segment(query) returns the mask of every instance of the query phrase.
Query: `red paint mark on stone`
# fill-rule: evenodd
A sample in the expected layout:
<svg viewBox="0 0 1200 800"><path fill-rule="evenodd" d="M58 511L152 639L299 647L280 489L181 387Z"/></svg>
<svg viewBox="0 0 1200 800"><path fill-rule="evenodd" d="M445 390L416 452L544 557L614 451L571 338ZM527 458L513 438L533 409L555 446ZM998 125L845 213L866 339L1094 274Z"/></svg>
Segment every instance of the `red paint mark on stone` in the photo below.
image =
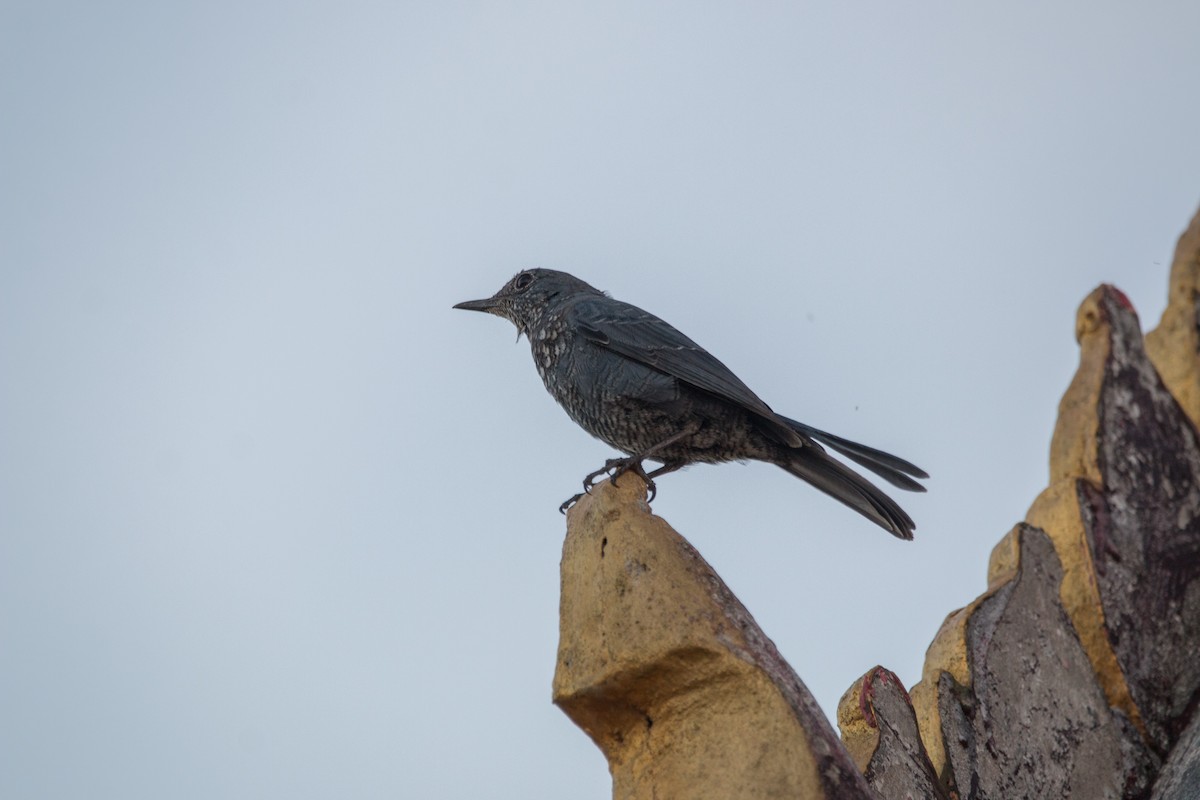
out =
<svg viewBox="0 0 1200 800"><path fill-rule="evenodd" d="M1104 284L1105 290L1123 307L1127 310L1136 313L1133 305L1125 293L1112 284Z"/></svg>
<svg viewBox="0 0 1200 800"><path fill-rule="evenodd" d="M878 725L873 709L874 690L873 685L873 681L875 677L883 668L877 666L869 671L863 679L863 685L860 694L860 711L864 719L869 726L876 729Z"/></svg>
<svg viewBox="0 0 1200 800"><path fill-rule="evenodd" d="M864 679L863 687L860 693L860 711L864 719L869 726L873 728L878 727L873 710L869 703L873 698L873 691L869 679Z"/></svg>
<svg viewBox="0 0 1200 800"><path fill-rule="evenodd" d="M907 704L912 709L912 702L908 692L896 674L881 666L875 666L865 675L859 701L860 709L863 718L871 728L879 728L877 717L874 711L874 697L875 689L874 684L877 680L883 686L896 686Z"/></svg>

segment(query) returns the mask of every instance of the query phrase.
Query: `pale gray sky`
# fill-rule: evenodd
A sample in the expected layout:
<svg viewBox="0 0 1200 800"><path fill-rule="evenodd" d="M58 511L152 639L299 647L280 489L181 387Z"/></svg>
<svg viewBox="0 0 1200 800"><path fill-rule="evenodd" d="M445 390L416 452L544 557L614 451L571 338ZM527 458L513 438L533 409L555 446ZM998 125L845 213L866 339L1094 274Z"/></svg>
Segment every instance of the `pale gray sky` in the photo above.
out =
<svg viewBox="0 0 1200 800"><path fill-rule="evenodd" d="M557 635L558 562L564 522L556 506L613 452L574 427L541 387L525 346L505 321L450 310L454 302L489 295L522 266L558 267L662 316L715 353L781 413L911 459L932 473L929 495L900 497L918 525L916 542L902 543L772 466L697 467L663 479L655 509L693 542L742 599L830 714L848 683L879 662L912 684L941 618L982 591L988 552L1041 491L1057 402L1075 368L1074 309L1095 284L1111 280L1128 293L1149 329L1163 309L1173 243L1200 203L1200 3L604 3L5 3L0 12L0 797L11 798L607 798L610 784L601 754L549 701Z"/></svg>

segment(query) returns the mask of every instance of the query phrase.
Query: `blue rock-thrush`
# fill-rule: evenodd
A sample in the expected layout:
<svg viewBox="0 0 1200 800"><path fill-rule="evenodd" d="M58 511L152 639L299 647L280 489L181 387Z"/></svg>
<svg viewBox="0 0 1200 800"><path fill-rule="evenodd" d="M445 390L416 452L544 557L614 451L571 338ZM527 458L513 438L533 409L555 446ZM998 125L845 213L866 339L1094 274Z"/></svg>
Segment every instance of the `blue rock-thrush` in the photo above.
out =
<svg viewBox="0 0 1200 800"><path fill-rule="evenodd" d="M645 479L653 500L656 478L690 464L756 460L772 463L818 488L902 539L911 539L915 525L907 513L871 483L826 453L823 444L904 490L925 491L913 478L928 478L927 474L909 462L879 450L852 442L777 414L720 361L665 321L632 305L614 299L565 272L534 268L519 273L490 298L459 303L455 308L487 312L510 320L529 340L537 369L547 389L573 420L590 433L628 456L611 460L583 480L585 491L609 471L614 482L627 471ZM648 459L663 464L647 474L641 462ZM577 494L562 505L563 511L582 495Z"/></svg>

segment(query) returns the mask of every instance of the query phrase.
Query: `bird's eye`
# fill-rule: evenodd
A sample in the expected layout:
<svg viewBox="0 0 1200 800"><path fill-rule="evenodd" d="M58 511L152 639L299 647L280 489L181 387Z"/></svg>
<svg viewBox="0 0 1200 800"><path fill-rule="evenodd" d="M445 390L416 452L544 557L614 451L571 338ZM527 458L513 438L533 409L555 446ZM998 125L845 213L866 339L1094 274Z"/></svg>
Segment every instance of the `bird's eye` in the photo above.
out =
<svg viewBox="0 0 1200 800"><path fill-rule="evenodd" d="M514 279L514 288L518 290L523 290L529 287L532 283L534 279L534 275L529 272L522 272Z"/></svg>

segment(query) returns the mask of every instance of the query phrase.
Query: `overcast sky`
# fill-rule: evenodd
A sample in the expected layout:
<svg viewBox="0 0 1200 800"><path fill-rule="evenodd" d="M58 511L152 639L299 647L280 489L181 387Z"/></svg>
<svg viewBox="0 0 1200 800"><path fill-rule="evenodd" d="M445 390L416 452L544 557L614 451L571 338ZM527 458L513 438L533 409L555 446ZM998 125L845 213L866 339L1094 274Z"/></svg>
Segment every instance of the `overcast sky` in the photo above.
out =
<svg viewBox="0 0 1200 800"><path fill-rule="evenodd" d="M7 798L608 798L610 784L602 755L549 701L556 646L562 500L613 452L575 427L543 390L524 343L506 321L450 309L455 302L489 295L523 266L561 268L667 319L718 356L779 412L909 458L932 474L927 496L896 495L918 523L915 542L901 542L773 466L697 467L663 478L654 508L695 545L749 608L829 714L851 681L881 663L912 685L942 618L984 590L987 555L1043 488L1056 405L1076 366L1075 309L1096 284L1113 281L1131 297L1149 330L1163 309L1173 244L1200 203L1200 3L438 3L7 3L0 6L0 796Z"/></svg>

